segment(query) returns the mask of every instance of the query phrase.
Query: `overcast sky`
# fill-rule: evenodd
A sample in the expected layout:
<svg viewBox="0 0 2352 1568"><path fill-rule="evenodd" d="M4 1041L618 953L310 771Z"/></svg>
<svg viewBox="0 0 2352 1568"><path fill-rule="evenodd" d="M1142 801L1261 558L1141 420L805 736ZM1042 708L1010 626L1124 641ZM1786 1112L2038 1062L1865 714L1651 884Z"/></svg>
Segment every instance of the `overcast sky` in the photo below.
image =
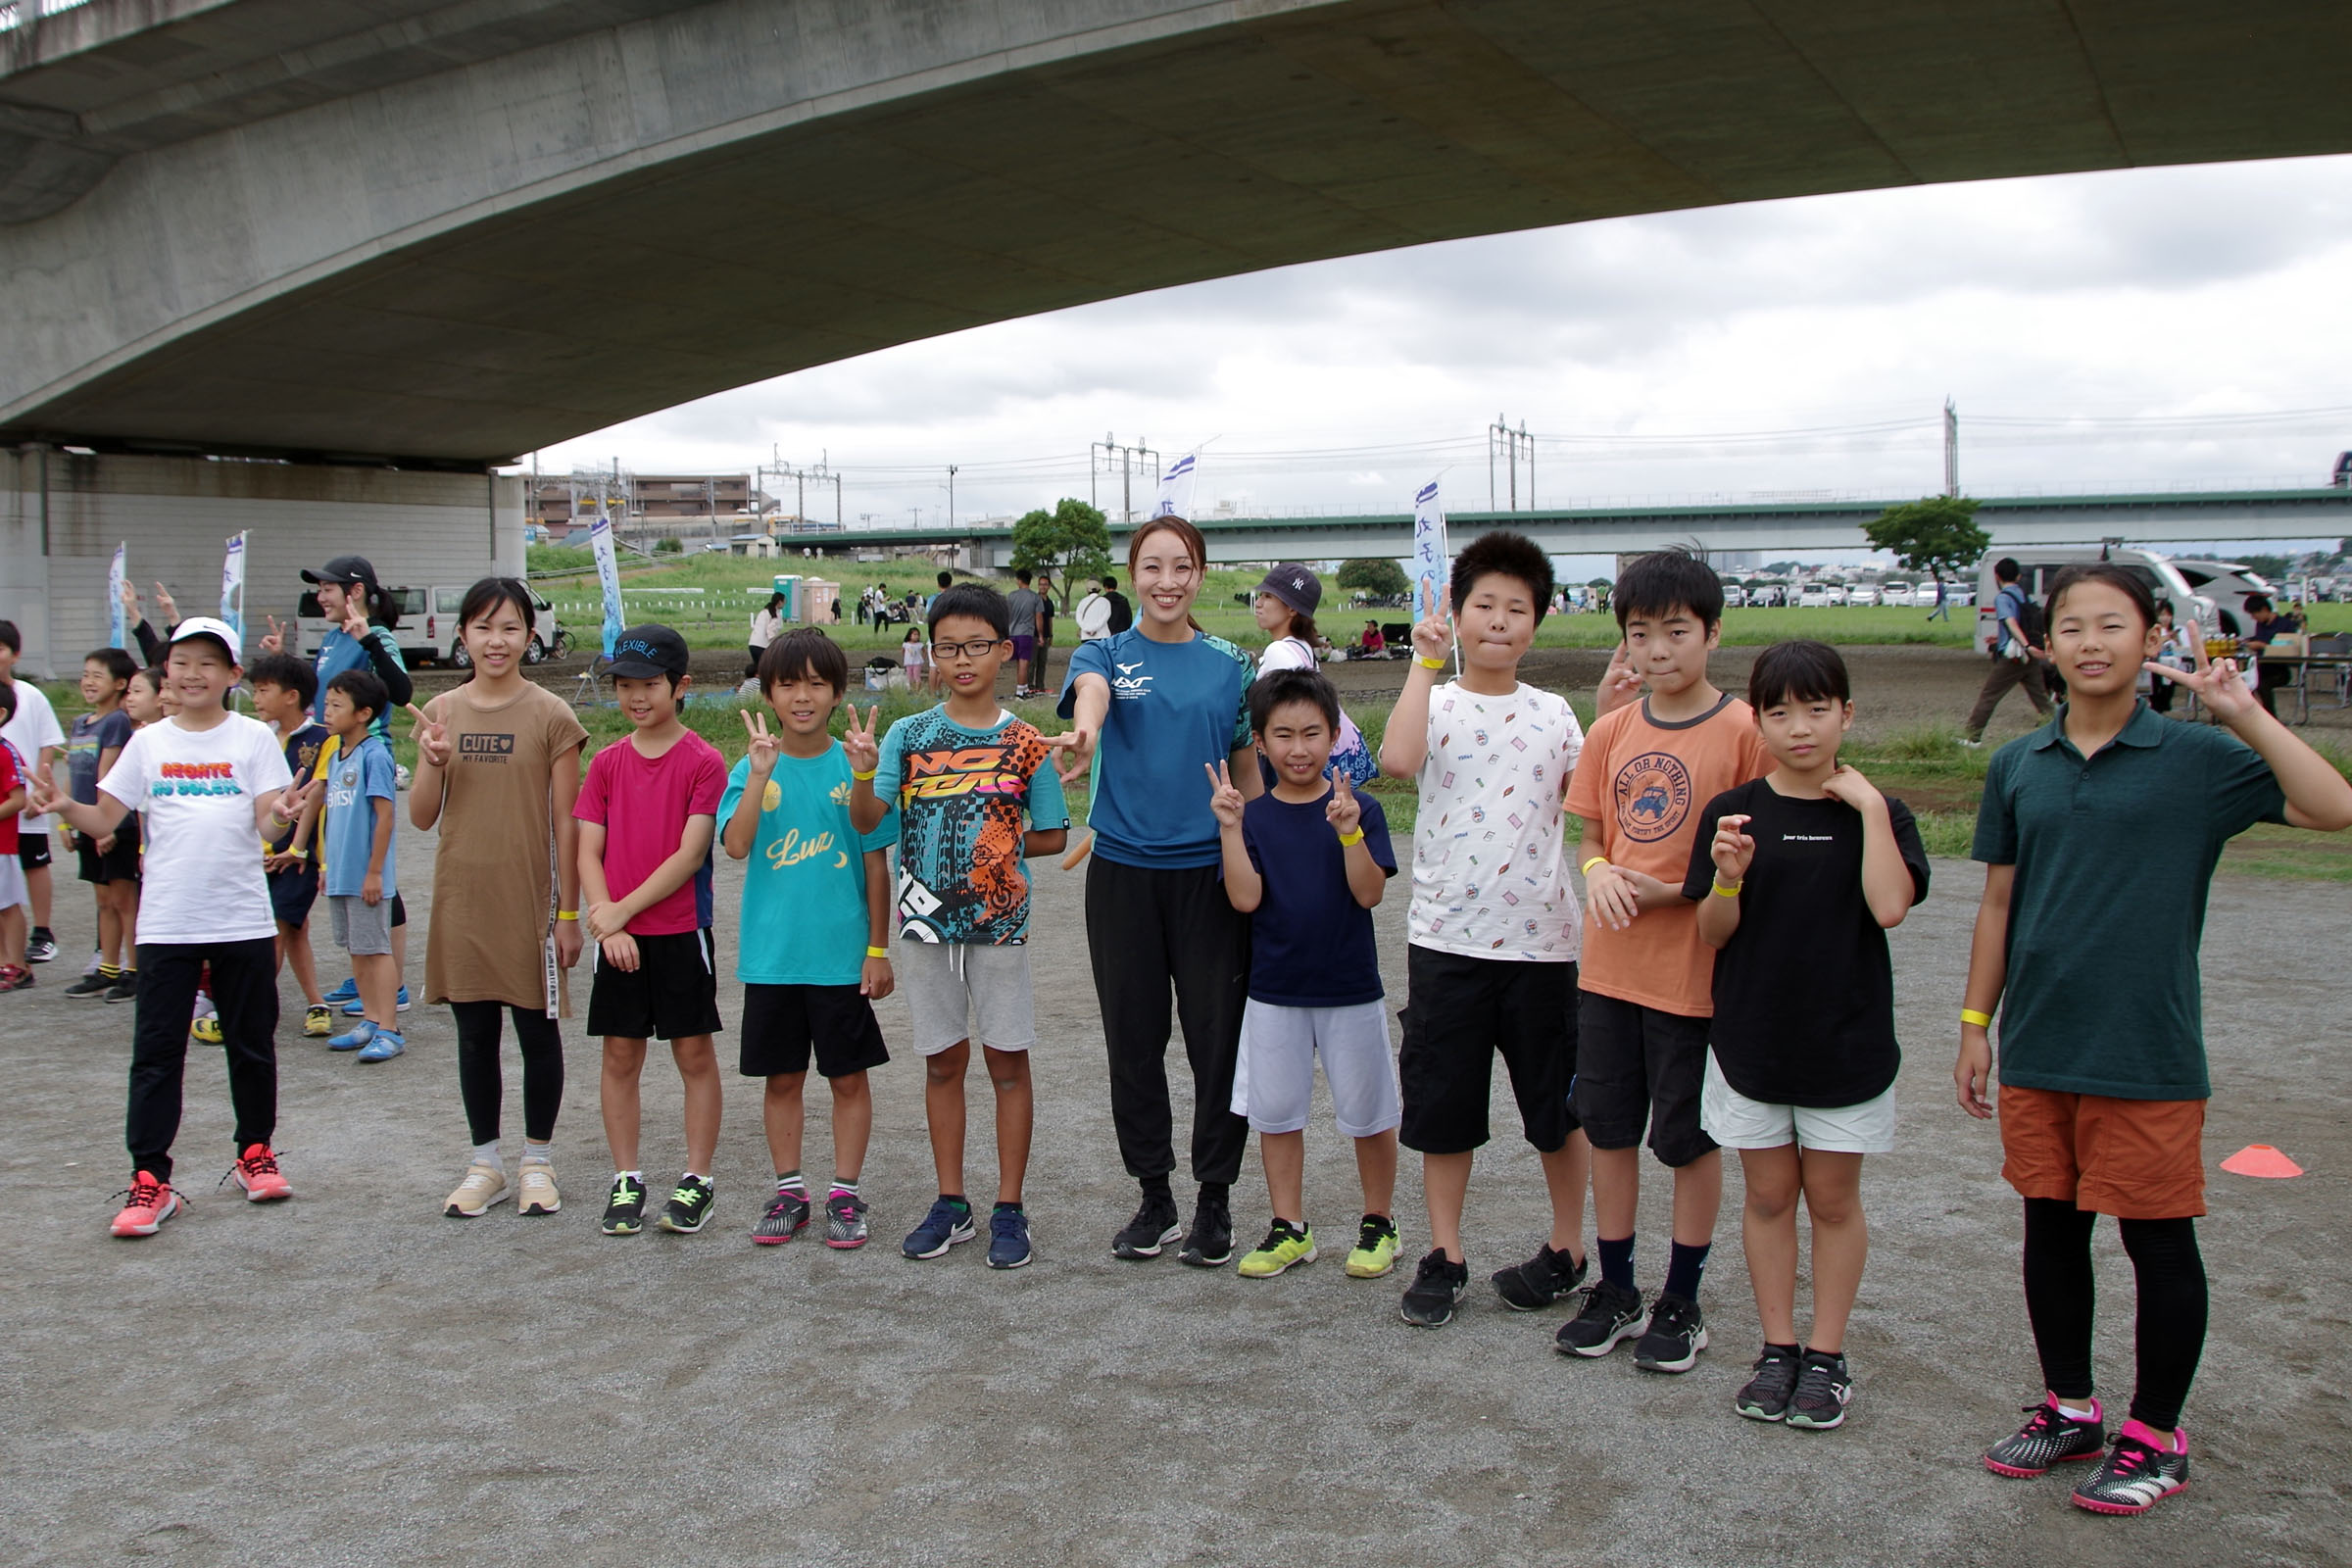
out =
<svg viewBox="0 0 2352 1568"><path fill-rule="evenodd" d="M1197 509L1408 511L1415 487L1439 474L1450 509L1486 505L1485 428L1499 416L1537 436L1536 499L1545 504L1787 491L1916 495L1941 487L1941 402L1959 405L1962 486L1971 493L2323 482L2352 441L2352 158L2117 172L1862 193L1602 221L1326 262L1137 296L915 343L708 398L546 450L543 470L618 461L639 471L738 471L780 456L843 470L848 519L943 522L952 462L958 517L1015 513L1088 490L1090 441L1146 439L1167 457L1200 446Z"/></svg>

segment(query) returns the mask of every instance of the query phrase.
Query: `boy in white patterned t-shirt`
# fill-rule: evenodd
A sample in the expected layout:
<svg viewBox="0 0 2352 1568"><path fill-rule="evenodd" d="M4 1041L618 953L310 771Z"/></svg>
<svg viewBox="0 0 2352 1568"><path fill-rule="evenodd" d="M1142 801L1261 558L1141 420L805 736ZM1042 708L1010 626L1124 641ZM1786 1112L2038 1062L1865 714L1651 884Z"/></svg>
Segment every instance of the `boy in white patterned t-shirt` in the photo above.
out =
<svg viewBox="0 0 2352 1568"><path fill-rule="evenodd" d="M1422 1153L1432 1250L1421 1261L1399 1309L1406 1323L1434 1328L1448 1322L1469 1279L1460 1227L1474 1151L1486 1142L1493 1056L1501 1053L1528 1139L1540 1155L1553 1209L1551 1234L1531 1259L1491 1276L1506 1306L1535 1311L1571 1292L1587 1272L1581 1234L1590 1152L1566 1101L1576 1059L1577 964L1583 924L1561 844L1563 794L1584 741L1581 726L1565 698L1520 682L1516 671L1551 600L1554 578L1546 556L1521 534L1495 530L1464 549L1451 567L1451 621L1429 616L1412 629L1414 663L1383 738L1381 770L1419 783L1408 929L1408 1000L1399 1061L1403 1107L1400 1143ZM1452 683L1438 680L1458 634L1463 673Z"/></svg>

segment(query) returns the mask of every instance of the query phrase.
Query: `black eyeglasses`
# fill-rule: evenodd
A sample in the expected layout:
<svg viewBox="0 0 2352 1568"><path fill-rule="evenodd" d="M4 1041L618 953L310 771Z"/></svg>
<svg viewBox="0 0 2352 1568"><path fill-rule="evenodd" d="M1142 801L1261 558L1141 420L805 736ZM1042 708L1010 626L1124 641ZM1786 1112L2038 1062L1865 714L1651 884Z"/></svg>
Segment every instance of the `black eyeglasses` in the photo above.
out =
<svg viewBox="0 0 2352 1568"><path fill-rule="evenodd" d="M982 658L1004 643L1004 639L988 639L960 643L951 642L934 642L933 647L934 657L943 661L961 657Z"/></svg>

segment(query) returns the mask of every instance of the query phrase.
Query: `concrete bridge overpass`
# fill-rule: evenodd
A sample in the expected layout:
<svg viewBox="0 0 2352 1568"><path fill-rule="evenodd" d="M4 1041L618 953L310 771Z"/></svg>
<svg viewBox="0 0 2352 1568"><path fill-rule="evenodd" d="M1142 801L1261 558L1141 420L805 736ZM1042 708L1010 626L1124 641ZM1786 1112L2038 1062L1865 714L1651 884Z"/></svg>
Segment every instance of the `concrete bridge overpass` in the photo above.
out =
<svg viewBox="0 0 2352 1568"><path fill-rule="evenodd" d="M2194 542L2352 536L2352 489L2316 489L1984 498L1976 516L1999 547L2089 543L2115 538L2162 547ZM1490 526L1518 528L1553 555L1608 555L1695 543L1712 552L1865 549L1860 527L1887 507L1912 496L1873 500L1457 513L1448 515L1448 532L1456 547ZM1409 554L1412 516L1400 514L1199 519L1213 563L1401 557ZM976 570L1010 566L1011 528L855 530L795 537L789 542L836 556L873 549L952 551L957 563ZM1114 555L1122 559L1132 524L1112 524Z"/></svg>
<svg viewBox="0 0 2352 1568"><path fill-rule="evenodd" d="M2337 0L96 0L42 19L27 0L0 49L0 438L135 452L358 458L467 469L730 386L966 326L1171 284L1426 241L1654 211L1915 183L2352 150L2352 8Z"/></svg>

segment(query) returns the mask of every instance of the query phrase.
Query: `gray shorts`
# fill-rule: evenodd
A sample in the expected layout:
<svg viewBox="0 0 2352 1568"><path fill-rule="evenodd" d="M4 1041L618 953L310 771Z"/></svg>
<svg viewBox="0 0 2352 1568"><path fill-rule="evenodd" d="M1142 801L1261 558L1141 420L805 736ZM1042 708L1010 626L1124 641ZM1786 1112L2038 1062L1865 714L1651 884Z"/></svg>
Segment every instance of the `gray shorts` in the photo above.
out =
<svg viewBox="0 0 2352 1568"><path fill-rule="evenodd" d="M1231 1109L1261 1134L1301 1131L1308 1121L1316 1057L1320 1055L1340 1131L1351 1138L1368 1137L1400 1125L1401 1109L1397 1066L1390 1048L1384 1002L1319 1009L1272 1004L1250 999L1246 1003Z"/></svg>
<svg viewBox="0 0 2352 1568"><path fill-rule="evenodd" d="M915 1050L924 1056L935 1054L968 1039L1003 1052L1026 1052L1037 1043L1030 962L1026 945L946 945L902 938L891 953L899 993L906 998L912 1015Z"/></svg>
<svg viewBox="0 0 2352 1568"><path fill-rule="evenodd" d="M391 953L390 919L393 906L389 897L372 906L368 906L359 895L335 895L328 898L332 935L336 943L354 956L385 956Z"/></svg>

